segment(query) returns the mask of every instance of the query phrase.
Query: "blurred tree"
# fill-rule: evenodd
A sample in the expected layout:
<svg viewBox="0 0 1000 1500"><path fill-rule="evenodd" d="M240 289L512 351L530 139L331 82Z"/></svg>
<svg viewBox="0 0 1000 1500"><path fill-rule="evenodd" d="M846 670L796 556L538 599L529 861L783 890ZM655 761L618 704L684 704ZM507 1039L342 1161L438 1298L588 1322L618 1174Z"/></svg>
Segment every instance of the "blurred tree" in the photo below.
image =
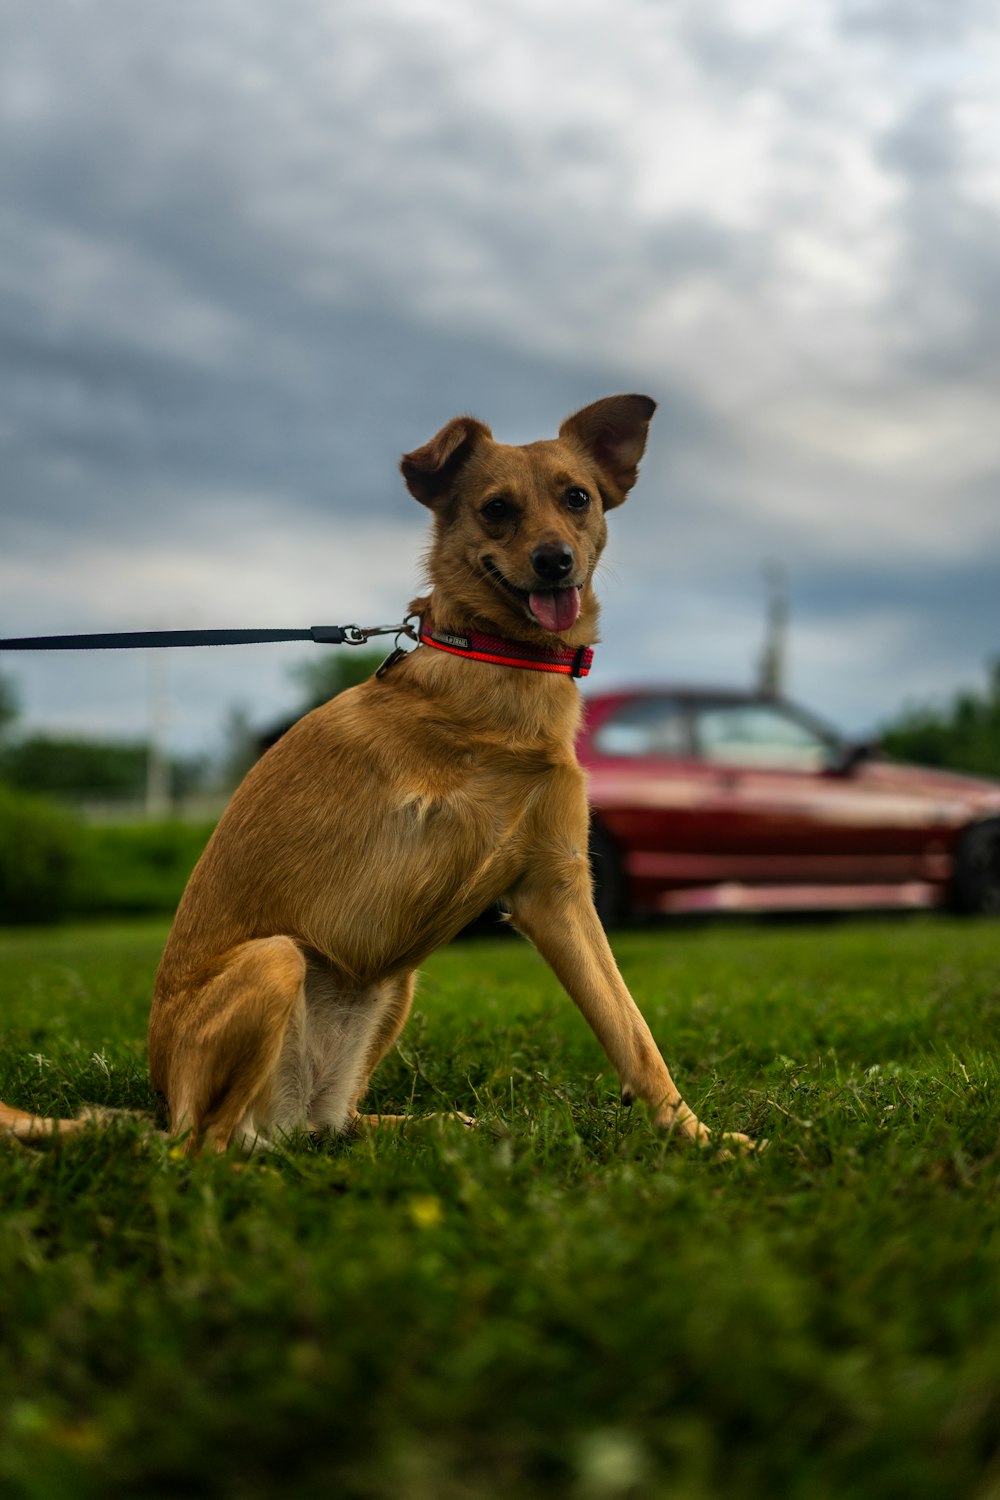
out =
<svg viewBox="0 0 1000 1500"><path fill-rule="evenodd" d="M12 680L0 672L0 735L1 737L17 716L19 709L17 694Z"/></svg>
<svg viewBox="0 0 1000 1500"><path fill-rule="evenodd" d="M344 691L365 681L373 675L389 653L389 649L364 649L348 647L332 650L313 659L300 661L290 668L289 676L300 684L303 691L303 702L294 715L272 724L253 737L253 760L271 747L299 718Z"/></svg>
<svg viewBox="0 0 1000 1500"><path fill-rule="evenodd" d="M51 738L44 735L31 735L17 740L4 748L0 760L4 775L9 784L24 791L39 792L71 797L92 794L101 798L124 799L142 796L145 788L146 748L143 744L103 744L84 740Z"/></svg>
<svg viewBox="0 0 1000 1500"><path fill-rule="evenodd" d="M371 677L388 654L390 647L372 649L353 647L339 647L320 655L312 660L303 660L290 669L290 676L303 687L305 699L302 713L306 712Z"/></svg>
<svg viewBox="0 0 1000 1500"><path fill-rule="evenodd" d="M312 659L301 661L290 668L289 676L300 684L303 691L303 700L297 713L271 725L253 737L253 759L262 754L281 738L297 719L344 691L365 681L373 675L389 653L389 648L371 649L346 647L336 649Z"/></svg>
<svg viewBox="0 0 1000 1500"><path fill-rule="evenodd" d="M224 726L225 745L222 761L222 773L223 783L226 788L235 788L259 756L258 736L252 725L248 711L243 704L234 704L229 707Z"/></svg>
<svg viewBox="0 0 1000 1500"><path fill-rule="evenodd" d="M1000 657L991 662L985 693L968 690L957 694L945 708L909 707L882 729L880 737L881 748L894 757L930 766L964 771L1000 779Z"/></svg>
<svg viewBox="0 0 1000 1500"><path fill-rule="evenodd" d="M10 786L25 792L44 793L63 800L140 801L144 799L146 786L147 746L144 742L128 743L56 738L43 735L31 735L14 740L0 748L0 777ZM209 762L203 757L175 758L170 765L172 795L181 797L197 790L204 784Z"/></svg>

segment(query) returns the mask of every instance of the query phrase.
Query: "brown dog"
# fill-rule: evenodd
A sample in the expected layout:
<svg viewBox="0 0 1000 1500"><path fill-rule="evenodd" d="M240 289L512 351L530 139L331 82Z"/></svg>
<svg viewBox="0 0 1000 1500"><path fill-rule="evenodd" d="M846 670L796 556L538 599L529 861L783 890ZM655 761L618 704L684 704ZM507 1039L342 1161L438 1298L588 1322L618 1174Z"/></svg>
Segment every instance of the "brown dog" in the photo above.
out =
<svg viewBox="0 0 1000 1500"><path fill-rule="evenodd" d="M419 963L498 899L551 966L593 1029L622 1080L623 1096L644 1099L658 1124L703 1142L709 1133L684 1103L620 974L594 909L588 858L588 810L583 776L573 750L582 708L576 683L598 623L592 579L606 540L605 512L623 502L635 481L655 403L643 395L621 395L596 402L564 421L557 439L516 447L497 444L488 428L472 418L456 418L400 465L408 488L434 515L429 596L413 602L423 644L298 722L251 770L231 801L186 888L157 976L148 1032L152 1084L166 1099L171 1133L187 1136L190 1149L267 1141L299 1128L338 1131L386 1119L356 1113L371 1074L405 1026ZM43 1122L0 1106L0 1124L21 1135L77 1122Z"/></svg>

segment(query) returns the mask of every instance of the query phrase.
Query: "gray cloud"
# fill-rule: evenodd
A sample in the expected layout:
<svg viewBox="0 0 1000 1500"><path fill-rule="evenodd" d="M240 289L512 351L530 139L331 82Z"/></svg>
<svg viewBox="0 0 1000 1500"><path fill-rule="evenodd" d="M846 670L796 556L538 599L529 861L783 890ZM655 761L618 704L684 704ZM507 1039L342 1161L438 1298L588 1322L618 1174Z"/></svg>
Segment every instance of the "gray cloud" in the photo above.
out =
<svg viewBox="0 0 1000 1500"><path fill-rule="evenodd" d="M899 288L887 301L884 315L904 329L902 371L941 381L968 380L980 386L1000 374L1000 274L995 249L1000 220L997 202L985 202L969 190L969 144L957 124L957 100L935 93L920 97L877 143L878 155L899 178L904 194L899 216L901 247Z"/></svg>
<svg viewBox="0 0 1000 1500"><path fill-rule="evenodd" d="M848 0L841 9L841 24L847 34L875 37L894 46L917 47L933 47L961 42L976 26L995 23L995 11L990 0L958 0L942 5L936 0Z"/></svg>
<svg viewBox="0 0 1000 1500"><path fill-rule="evenodd" d="M351 607L380 614L408 589L419 519L396 476L397 456L458 411L473 410L512 442L544 435L571 409L612 389L646 388L661 401L640 490L614 529L602 670L745 672L760 625L762 559L781 555L791 567L804 697L833 704L854 728L906 682L938 695L975 672L999 632L985 583L1000 533L994 498L1000 454L993 413L1000 299L995 250L1000 199L983 113L995 94L998 28L992 7L822 1L807 12L782 0L701 10L628 3L541 12L520 0L482 11L442 1L271 5L183 0L169 7L11 0L0 37L0 408L3 625L25 631L130 623L118 610L213 610L217 623L242 623L260 609L329 615L331 579ZM178 738L207 736L228 696L282 698L280 659L177 666ZM90 667L86 703L69 668L17 663L30 716L113 727L129 714Z"/></svg>

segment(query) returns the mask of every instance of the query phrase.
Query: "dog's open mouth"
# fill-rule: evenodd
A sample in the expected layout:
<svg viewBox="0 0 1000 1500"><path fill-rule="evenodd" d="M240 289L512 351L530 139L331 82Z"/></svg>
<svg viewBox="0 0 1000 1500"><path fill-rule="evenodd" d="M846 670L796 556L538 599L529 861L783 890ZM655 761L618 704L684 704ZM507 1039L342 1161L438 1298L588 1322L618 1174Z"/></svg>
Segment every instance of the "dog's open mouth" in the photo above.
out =
<svg viewBox="0 0 1000 1500"><path fill-rule="evenodd" d="M490 578L524 604L537 624L550 633L561 633L570 629L576 621L580 611L580 585L571 585L549 590L526 590L518 587L507 580L489 557L483 560L485 569Z"/></svg>

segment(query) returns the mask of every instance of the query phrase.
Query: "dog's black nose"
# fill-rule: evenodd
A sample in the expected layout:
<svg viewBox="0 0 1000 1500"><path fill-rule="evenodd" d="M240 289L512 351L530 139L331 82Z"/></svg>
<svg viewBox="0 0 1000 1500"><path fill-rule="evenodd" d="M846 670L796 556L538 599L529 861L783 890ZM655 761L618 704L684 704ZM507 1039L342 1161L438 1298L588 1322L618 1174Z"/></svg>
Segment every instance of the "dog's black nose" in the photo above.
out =
<svg viewBox="0 0 1000 1500"><path fill-rule="evenodd" d="M530 557L535 573L545 582L555 584L565 579L574 566L574 555L570 546L563 542L542 543L534 549Z"/></svg>

